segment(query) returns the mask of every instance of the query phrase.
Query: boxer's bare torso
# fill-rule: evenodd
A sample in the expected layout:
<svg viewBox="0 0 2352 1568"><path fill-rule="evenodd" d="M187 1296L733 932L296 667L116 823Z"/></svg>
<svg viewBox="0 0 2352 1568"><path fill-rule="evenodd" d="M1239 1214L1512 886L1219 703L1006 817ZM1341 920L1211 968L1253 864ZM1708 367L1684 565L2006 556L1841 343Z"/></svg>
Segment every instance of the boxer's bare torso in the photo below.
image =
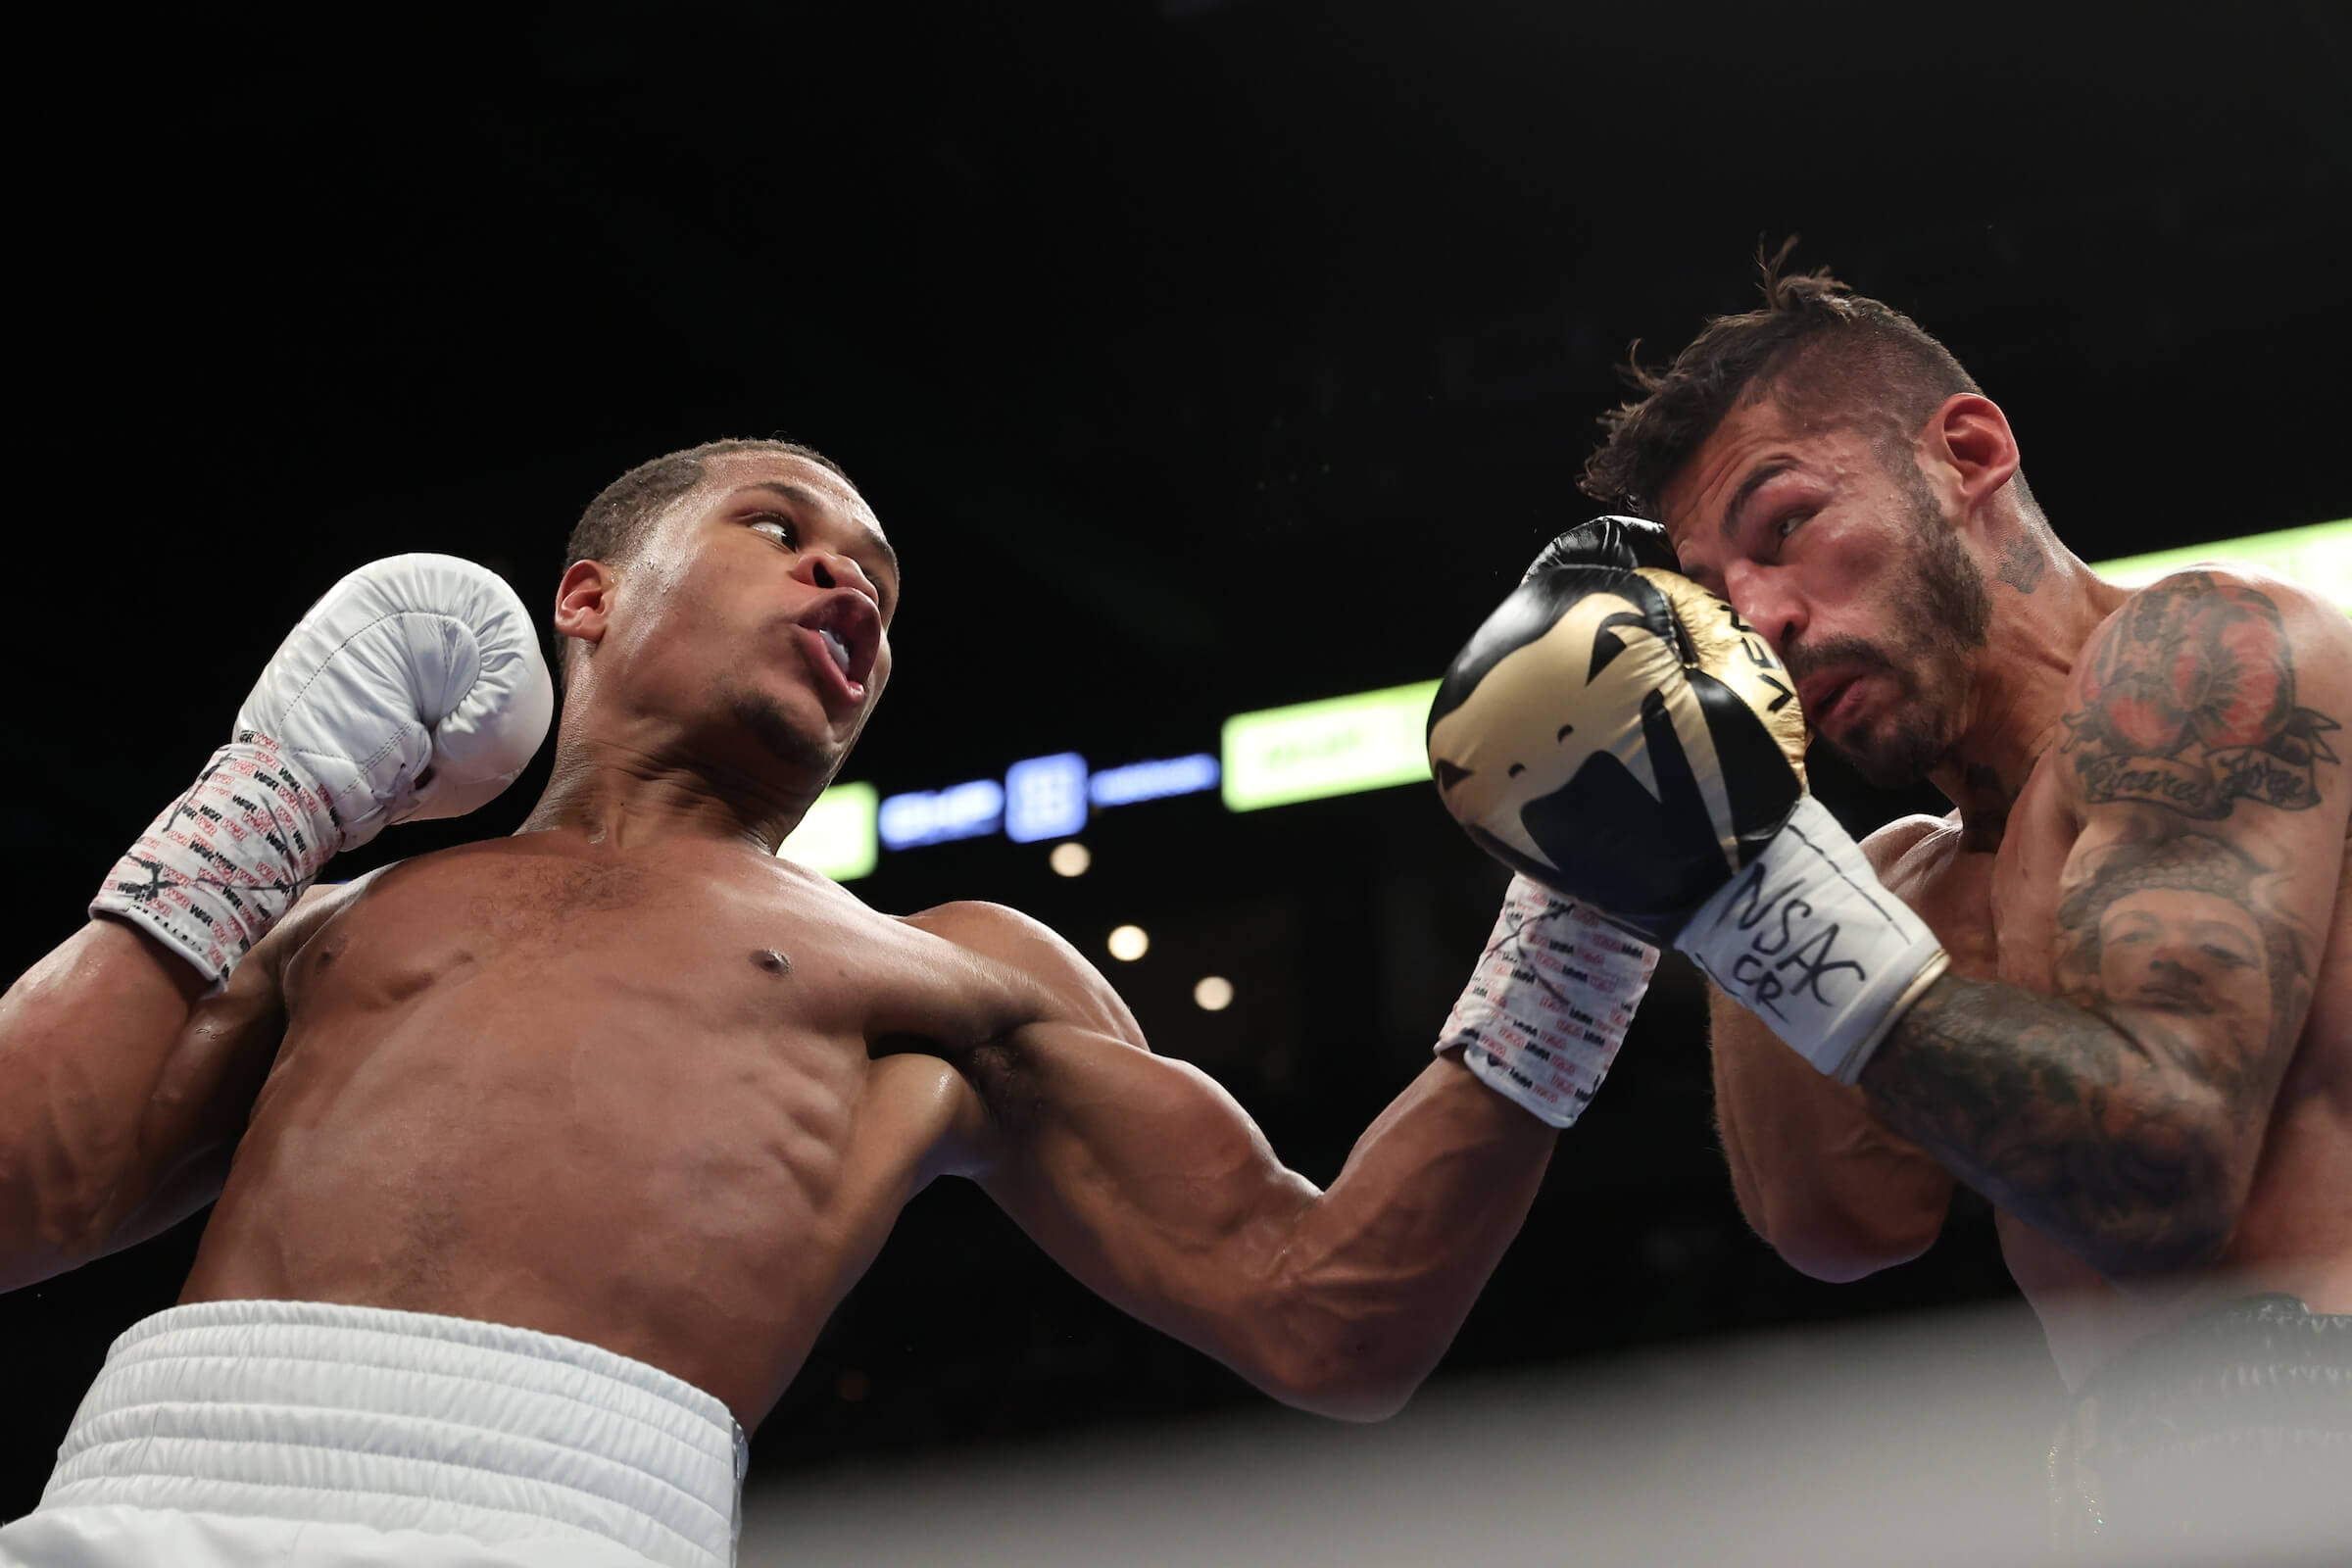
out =
<svg viewBox="0 0 2352 1568"><path fill-rule="evenodd" d="M1203 1072L1152 1053L1109 982L1052 932L1007 908L969 903L890 918L773 852L846 756L888 676L897 564L858 492L804 452L754 448L664 458L600 497L637 495L638 522L578 555L559 585L554 618L571 662L552 778L520 834L414 858L307 898L209 992L207 973L134 922L103 913L0 995L0 1290L37 1281L148 1236L219 1198L184 1298L307 1299L468 1317L571 1337L638 1358L712 1393L752 1427L769 1410L910 1196L943 1173L971 1178L1082 1285L1300 1408L1360 1420L1395 1411L1440 1357L1532 1202L1556 1133L1446 1057L1428 1064L1389 1104L1325 1190L1285 1166L1241 1106ZM369 703L415 711L405 686L352 700L365 746Z"/></svg>
<svg viewBox="0 0 2352 1568"><path fill-rule="evenodd" d="M747 847L684 839L622 855L559 830L428 855L317 899L289 922L277 952L286 1030L186 1288L186 1298L264 1298L340 1301L485 1319L584 1339L643 1359L719 1396L750 1425L781 1395L825 1318L874 1254L905 1200L969 1153L978 1056L1059 1004L1037 978L956 944L958 933L1004 927L1019 917L986 906L954 906L904 921L880 915L823 878Z"/></svg>
<svg viewBox="0 0 2352 1568"><path fill-rule="evenodd" d="M1996 1210L1998 1234L2009 1270L2039 1315L2060 1372L2076 1381L2129 1341L2222 1295L2255 1289L2294 1293L2316 1311L2352 1311L2352 1208L2341 1198L2352 1190L2352 842L2348 842L2333 925L2316 978L2312 1007L2270 1114L2251 1192L2205 1291L2143 1296L2121 1291L2065 1247L2010 1212ZM2060 875L2080 830L2061 773L2046 753L2015 801L1996 849L1968 849L1958 815L1938 823L1916 818L1883 830L1869 845L1887 884L1928 920L1961 974L2055 995Z"/></svg>
<svg viewBox="0 0 2352 1568"><path fill-rule="evenodd" d="M2016 440L1995 405L1968 391L1946 396L1906 443L1772 396L1746 399L1721 420L1665 489L1662 514L1687 574L1725 596L1780 651L1821 740L1888 785L1931 779L1961 811L1893 825L1866 846L1880 876L1927 916L1953 962L1900 1016L1851 1087L1826 1079L1722 996L1713 1006L1719 1124L1742 1212L1786 1257L1823 1279L1848 1279L1915 1257L1940 1232L1957 1179L1994 1202L2007 1260L2043 1320L2060 1369L2075 1380L2153 1325L2230 1292L2292 1291L2318 1311L2352 1307L2352 895L2347 895L2347 795L2338 730L2352 705L2352 638L2340 612L2298 583L2257 571L2189 569L2133 593L2099 580L2062 547L2019 487Z"/></svg>

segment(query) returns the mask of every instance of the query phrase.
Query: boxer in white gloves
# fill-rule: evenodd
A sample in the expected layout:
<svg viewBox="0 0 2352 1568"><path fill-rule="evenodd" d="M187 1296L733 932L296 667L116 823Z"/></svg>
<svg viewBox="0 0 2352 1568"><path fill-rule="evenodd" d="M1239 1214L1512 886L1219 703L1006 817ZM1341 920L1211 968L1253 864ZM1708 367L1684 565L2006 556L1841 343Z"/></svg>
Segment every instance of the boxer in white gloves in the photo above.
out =
<svg viewBox="0 0 2352 1568"><path fill-rule="evenodd" d="M1611 421L1587 488L1663 520L1603 519L1566 535L1462 654L1441 691L1431 750L1448 806L1507 863L1690 956L1713 984L1718 1118L1739 1200L1761 1234L1808 1273L1843 1280L1916 1256L1940 1229L1957 1179L1992 1200L2008 1264L2041 1316L2059 1370L2088 1397L2052 1466L2070 1518L2167 1552L2239 1538L2224 1525L2339 1511L2352 1442L2352 795L2338 728L2352 708L2352 621L2310 587L2249 568L2198 567L2132 593L2098 579L2059 543L2026 486L2010 425L1944 349L1905 317L1828 278L1768 273L1765 309L1716 321ZM1948 819L1903 819L1858 846L1805 791L1807 726L1876 783L1936 782L1958 808Z"/></svg>
<svg viewBox="0 0 2352 1568"><path fill-rule="evenodd" d="M1152 1054L1111 987L1052 932L1004 907L959 904L894 918L773 852L846 757L890 675L898 563L858 492L822 458L780 442L725 442L656 460L608 487L576 529L553 612L568 667L552 784L517 835L411 858L352 884L301 894L330 855L397 819L476 805L523 763L545 723L547 687L512 595L477 569L415 557L363 569L307 616L239 714L234 741L104 879L90 923L0 1002L0 1282L22 1286L136 1240L219 1196L180 1304L123 1335L76 1417L40 1508L0 1530L0 1560L24 1565L307 1563L712 1565L730 1557L741 1449L913 1192L945 1173L977 1181L1085 1284L1296 1405L1358 1420L1394 1411L1439 1358L1527 1210L1556 1135L1596 1080L1649 971L1648 952L1591 922L1509 924L1433 1061L1372 1125L1327 1192L1284 1167L1235 1102L1196 1068ZM1515 1078L1493 1063L1522 1047L1550 1053Z"/></svg>

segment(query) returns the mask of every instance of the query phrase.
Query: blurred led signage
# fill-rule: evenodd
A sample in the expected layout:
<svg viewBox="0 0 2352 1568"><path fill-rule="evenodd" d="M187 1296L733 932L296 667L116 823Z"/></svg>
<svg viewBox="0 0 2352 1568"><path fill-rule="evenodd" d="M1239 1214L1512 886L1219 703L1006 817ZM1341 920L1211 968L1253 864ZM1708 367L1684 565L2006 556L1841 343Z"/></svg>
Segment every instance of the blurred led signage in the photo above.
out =
<svg viewBox="0 0 2352 1568"><path fill-rule="evenodd" d="M1143 761L1094 773L1088 784L1089 798L1096 807L1113 807L1216 788L1220 777L1219 759L1206 753L1167 760Z"/></svg>
<svg viewBox="0 0 2352 1568"><path fill-rule="evenodd" d="M1005 789L996 781L983 779L933 792L900 794L882 799L877 811L877 827L882 846L894 851L983 835L996 831L1004 817Z"/></svg>
<svg viewBox="0 0 2352 1568"><path fill-rule="evenodd" d="M1433 680L1347 697L1236 715L1223 725L1222 795L1227 808L1238 811L1429 779L1424 735L1428 711L1439 683Z"/></svg>
<svg viewBox="0 0 2352 1568"><path fill-rule="evenodd" d="M1004 787L1004 828L1008 839L1023 843L1074 834L1085 825L1088 809L1088 770L1084 758L1074 752L1017 761L1006 772Z"/></svg>
<svg viewBox="0 0 2352 1568"><path fill-rule="evenodd" d="M877 792L871 784L852 783L827 788L779 848L778 854L841 882L870 874L878 859L876 825Z"/></svg>
<svg viewBox="0 0 2352 1568"><path fill-rule="evenodd" d="M2194 564L2207 561L2241 563L2261 566L2327 594L2337 605L2352 613L2352 518L2216 542L2095 564L2090 568L2100 576L2127 587L2139 587Z"/></svg>
<svg viewBox="0 0 2352 1568"><path fill-rule="evenodd" d="M1072 835L1084 828L1089 807L1102 808L1219 787L1228 808L1240 811L1428 779L1424 727L1436 681L1236 715L1223 725L1223 759L1203 753L1089 772L1082 755L1069 752L1013 763L1001 786L992 779L880 800L870 784L842 784L826 791L778 852L841 881L872 872L880 846L896 850L993 833L1000 827L1017 843ZM2108 581L2135 588L2201 561L2236 562L2266 567L2319 590L2352 613L2352 518L2096 563L2090 568Z"/></svg>

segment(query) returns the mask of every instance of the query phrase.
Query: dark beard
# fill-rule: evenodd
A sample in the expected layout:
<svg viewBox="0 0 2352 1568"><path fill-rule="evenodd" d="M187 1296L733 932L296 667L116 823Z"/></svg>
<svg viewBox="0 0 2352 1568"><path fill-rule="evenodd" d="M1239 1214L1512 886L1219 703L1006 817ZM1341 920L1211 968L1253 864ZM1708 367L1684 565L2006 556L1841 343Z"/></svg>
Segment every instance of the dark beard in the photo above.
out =
<svg viewBox="0 0 2352 1568"><path fill-rule="evenodd" d="M1894 676L1900 693L1896 713L1879 724L1824 740L1869 783L1881 789L1903 789L1924 780L1944 755L1943 720L1968 695L1971 655L1986 643L1993 607L1982 573L1947 520L1906 447L1879 454L1882 464L1902 489L1909 511L1908 580L1896 603L1919 611L1916 619L1899 630L1892 654L1861 638L1840 637L1799 650L1787 662L1799 681L1807 670L1835 664ZM1938 669L1950 672L1952 691L1928 693L1922 679Z"/></svg>

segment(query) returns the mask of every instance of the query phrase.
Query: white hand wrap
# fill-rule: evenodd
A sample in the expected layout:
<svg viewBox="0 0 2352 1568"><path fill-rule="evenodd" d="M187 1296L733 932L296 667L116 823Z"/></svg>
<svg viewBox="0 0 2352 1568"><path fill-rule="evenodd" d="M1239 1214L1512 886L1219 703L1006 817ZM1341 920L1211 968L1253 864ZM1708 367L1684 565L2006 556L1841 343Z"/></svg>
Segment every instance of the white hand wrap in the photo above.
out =
<svg viewBox="0 0 2352 1568"><path fill-rule="evenodd" d="M300 769L286 766L274 743L246 731L241 740L217 751L192 787L161 814L111 871L89 910L130 920L177 952L217 985L291 906L341 843L339 831L325 797Z"/></svg>
<svg viewBox="0 0 2352 1568"><path fill-rule="evenodd" d="M1752 1011L1825 1075L1852 1084L1895 1020L1947 966L1947 956L1926 922L1882 885L1855 842L1816 800L1806 795L1756 860L1699 908L1675 940L1720 989Z"/></svg>
<svg viewBox="0 0 2352 1568"><path fill-rule="evenodd" d="M466 812L495 797L526 765L545 735L553 711L553 689L528 612L509 586L488 569L450 556L409 555L371 563L340 580L306 613L271 659L238 713L233 743L218 752L193 788L164 812L109 874L90 909L134 921L182 955L218 985L338 852L365 844L390 822Z"/></svg>
<svg viewBox="0 0 2352 1568"><path fill-rule="evenodd" d="M1609 1068L1655 969L1658 952L1605 919L1522 876L1514 876L1487 948L1439 1037L1438 1053L1460 1048L1464 1064L1481 1081L1556 1128L1571 1126L1592 1099Z"/></svg>

